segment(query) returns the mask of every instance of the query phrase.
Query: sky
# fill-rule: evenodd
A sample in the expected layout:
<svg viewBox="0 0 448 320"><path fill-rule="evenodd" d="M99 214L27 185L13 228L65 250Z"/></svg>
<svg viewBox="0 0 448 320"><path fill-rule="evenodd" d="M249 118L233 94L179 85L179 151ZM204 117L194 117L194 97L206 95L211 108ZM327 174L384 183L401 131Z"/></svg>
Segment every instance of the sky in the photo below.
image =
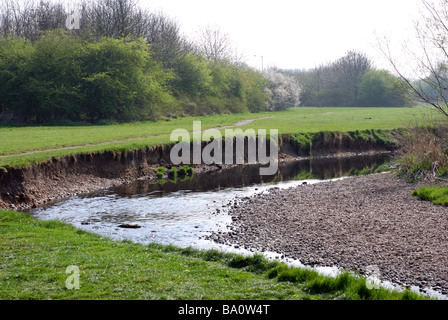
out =
<svg viewBox="0 0 448 320"><path fill-rule="evenodd" d="M275 67L286 69L309 69L321 64L333 61L343 56L348 51L353 49L364 53L374 61L377 68L391 69L379 50L376 35L389 37L397 46L396 50L400 49L398 45L406 41L412 33L412 28L421 7L421 0L378 0L374 1L358 0L269 0L227 0L223 1L209 0L140 0L141 6L153 11L160 11L177 21L183 34L192 38L202 29L208 26L216 27L229 36L238 52L244 56L247 63L253 67L261 69L263 61L264 68Z"/></svg>

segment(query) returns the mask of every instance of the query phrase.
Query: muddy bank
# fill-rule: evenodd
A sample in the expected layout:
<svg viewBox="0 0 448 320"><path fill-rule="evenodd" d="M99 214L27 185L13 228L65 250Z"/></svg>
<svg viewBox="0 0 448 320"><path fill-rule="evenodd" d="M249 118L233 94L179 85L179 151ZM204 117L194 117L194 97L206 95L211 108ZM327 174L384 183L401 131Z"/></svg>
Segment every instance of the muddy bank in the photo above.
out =
<svg viewBox="0 0 448 320"><path fill-rule="evenodd" d="M298 259L306 265L335 266L365 274L368 266L378 266L382 279L405 285L416 285L422 288L430 287L443 293L448 294L448 208L433 205L410 195L419 185L410 184L398 179L391 173L349 178L334 182L326 182L314 185L304 185L284 190L271 189L269 193L235 201L229 208L233 221L231 233L212 235L212 239L219 243L234 244L250 249L279 252L286 257Z"/></svg>
<svg viewBox="0 0 448 320"><path fill-rule="evenodd" d="M26 168L0 168L0 208L19 210L23 210L73 195L86 193L100 190L142 179L156 180L156 175L153 168L163 166L168 167L172 165L170 159L171 146L156 146L141 150L82 154L64 157L37 164L32 164ZM364 152L379 152L394 149L393 145L385 143L369 131L367 136L359 137L349 133L325 134L315 134L311 140L308 135L304 141L298 142L297 137L281 136L279 143L279 157L280 161L311 156L319 156L345 154ZM197 172L207 170L219 170L223 165L195 165L193 169ZM207 145L203 142L202 149Z"/></svg>

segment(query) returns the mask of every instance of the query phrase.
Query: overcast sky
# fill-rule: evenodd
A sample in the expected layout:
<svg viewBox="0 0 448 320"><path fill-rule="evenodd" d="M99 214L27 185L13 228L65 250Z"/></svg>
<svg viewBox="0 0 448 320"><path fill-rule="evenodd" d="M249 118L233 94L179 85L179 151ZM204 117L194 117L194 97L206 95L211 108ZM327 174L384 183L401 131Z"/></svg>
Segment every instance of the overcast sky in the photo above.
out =
<svg viewBox="0 0 448 320"><path fill-rule="evenodd" d="M245 54L247 63L261 69L262 55L265 68L271 66L282 68L312 68L318 64L333 61L342 56L349 50L354 49L365 53L374 60L377 67L388 68L377 48L375 33L391 37L396 43L401 42L410 35L410 30L421 6L421 0L378 0L374 1L356 0L268 0L227 0L223 1L209 0L140 0L141 5L153 11L161 11L177 21L181 27L181 31L188 36L193 36L201 29L207 26L218 26L222 32L228 34L240 53Z"/></svg>

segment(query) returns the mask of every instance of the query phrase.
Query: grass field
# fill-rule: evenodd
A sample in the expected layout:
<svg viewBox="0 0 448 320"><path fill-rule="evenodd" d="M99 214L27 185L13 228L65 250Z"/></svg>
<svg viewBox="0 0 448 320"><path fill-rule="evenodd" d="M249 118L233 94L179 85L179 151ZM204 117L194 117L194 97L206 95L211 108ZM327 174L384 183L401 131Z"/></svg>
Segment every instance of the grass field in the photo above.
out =
<svg viewBox="0 0 448 320"><path fill-rule="evenodd" d="M57 157L79 153L114 150L128 150L169 143L169 135L175 129L181 128L192 131L193 121L202 121L202 129L206 129L231 125L241 120L263 118L240 128L245 129L278 129L280 134L308 133L324 131L335 131L344 132L360 130L375 129L389 130L406 126L414 121L439 117L433 110L421 107L405 108L313 108L301 107L281 112L268 112L252 114L219 115L171 119L170 121L146 122L97 126L0 126L0 167L15 166L21 166Z"/></svg>
<svg viewBox="0 0 448 320"><path fill-rule="evenodd" d="M248 257L215 251L200 251L192 249L182 249L169 246L136 244L126 241L113 241L78 229L62 222L50 221L38 221L26 214L0 210L0 299L119 299L228 300L339 299L357 300L362 299L382 300L409 299L420 299L424 298L408 290L401 292L378 289L368 289L365 278L356 277L346 272L335 278L322 276L312 269L302 269L289 267L279 262L268 260L259 255ZM77 266L79 270L79 288L70 288L66 282L71 274L66 272L68 266Z"/></svg>

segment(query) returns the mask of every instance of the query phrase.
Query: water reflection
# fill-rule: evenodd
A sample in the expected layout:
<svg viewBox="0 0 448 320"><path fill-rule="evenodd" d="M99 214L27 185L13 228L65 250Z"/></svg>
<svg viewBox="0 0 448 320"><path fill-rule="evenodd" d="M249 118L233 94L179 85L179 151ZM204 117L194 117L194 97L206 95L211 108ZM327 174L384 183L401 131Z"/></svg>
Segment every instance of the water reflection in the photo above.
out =
<svg viewBox="0 0 448 320"><path fill-rule="evenodd" d="M239 188L253 185L271 183L277 183L289 181L308 180L324 180L348 176L373 173L381 169L384 164L389 162L392 157L389 153L339 158L321 158L292 161L280 164L277 174L270 176L260 176L259 171L259 165L243 166L238 166L217 171L197 174L192 179L180 180L173 182L168 180L166 183L160 184L148 181L138 181L129 185L125 185L111 189L114 192L123 196L141 194L148 194L161 196L181 190L189 190L194 192L217 191L227 188Z"/></svg>

